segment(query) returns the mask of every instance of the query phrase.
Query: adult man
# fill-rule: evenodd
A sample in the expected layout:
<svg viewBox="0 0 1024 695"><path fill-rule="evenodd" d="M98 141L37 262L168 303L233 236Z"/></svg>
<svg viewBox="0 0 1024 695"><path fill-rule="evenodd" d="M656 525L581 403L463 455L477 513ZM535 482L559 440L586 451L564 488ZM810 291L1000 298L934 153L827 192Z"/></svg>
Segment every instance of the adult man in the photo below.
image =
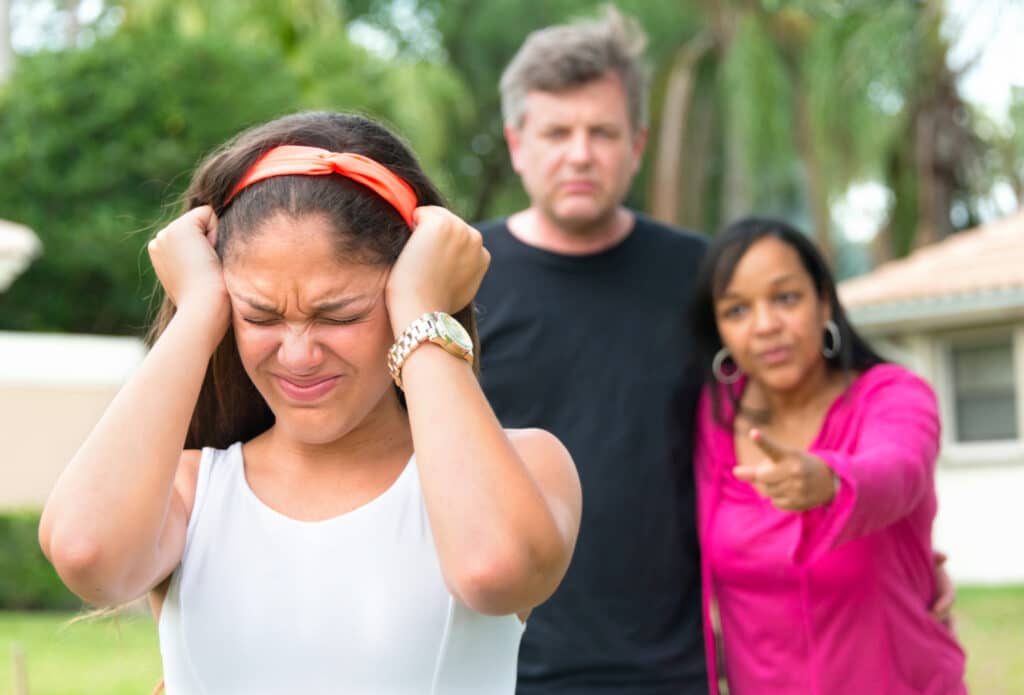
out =
<svg viewBox="0 0 1024 695"><path fill-rule="evenodd" d="M511 160L530 198L530 207L505 219L480 226L493 261L477 297L484 390L505 426L539 426L551 430L569 447L579 470L585 499L582 526L571 568L555 595L531 614L520 652L519 694L559 693L673 695L707 692L701 627L700 584L690 452L692 410L697 388L688 375L690 285L705 245L698 236L661 226L621 205L639 164L646 139L646 80L642 64L643 36L633 23L611 10L601 19L548 28L531 34L502 76L502 105Z"/></svg>

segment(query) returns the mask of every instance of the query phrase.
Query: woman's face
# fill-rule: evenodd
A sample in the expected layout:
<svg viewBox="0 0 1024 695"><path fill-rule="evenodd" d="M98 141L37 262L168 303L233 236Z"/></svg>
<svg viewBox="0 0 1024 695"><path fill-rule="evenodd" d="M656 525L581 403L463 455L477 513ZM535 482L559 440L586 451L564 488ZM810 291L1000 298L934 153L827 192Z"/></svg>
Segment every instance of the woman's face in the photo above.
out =
<svg viewBox="0 0 1024 695"><path fill-rule="evenodd" d="M224 280L231 298L233 330L244 369L276 417L276 425L306 444L334 442L373 416L398 407L386 362L386 353L393 341L384 295L388 268L339 260L332 241L333 230L325 217L313 214L297 219L277 214L245 241L235 242L224 260Z"/></svg>
<svg viewBox="0 0 1024 695"><path fill-rule="evenodd" d="M818 296L812 279L804 267L795 249L777 238L765 237L755 242L740 259L724 292L715 301L715 315L720 336L740 369L768 390L786 391L797 386L814 370L824 367L823 346L824 322L832 317L830 306Z"/></svg>

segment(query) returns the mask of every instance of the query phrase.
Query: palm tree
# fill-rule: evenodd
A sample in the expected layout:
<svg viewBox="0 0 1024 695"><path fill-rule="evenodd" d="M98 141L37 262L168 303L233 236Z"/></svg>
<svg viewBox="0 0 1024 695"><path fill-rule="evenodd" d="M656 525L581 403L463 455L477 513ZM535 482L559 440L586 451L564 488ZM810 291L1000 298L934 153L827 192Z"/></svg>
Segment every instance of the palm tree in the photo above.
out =
<svg viewBox="0 0 1024 695"><path fill-rule="evenodd" d="M953 76L945 66L948 48L938 32L943 10L940 0L914 4L876 1L845 3L704 0L702 29L686 37L659 71L661 84L653 146L655 161L648 191L652 213L669 222L710 229L741 213L759 209L805 222L828 257L835 255L830 202L853 182L863 179L883 179L894 193L895 205L879 245L902 254L913 245L910 240L926 243L950 232L949 208L967 195L961 162L968 160L971 138L958 113L962 107Z"/></svg>

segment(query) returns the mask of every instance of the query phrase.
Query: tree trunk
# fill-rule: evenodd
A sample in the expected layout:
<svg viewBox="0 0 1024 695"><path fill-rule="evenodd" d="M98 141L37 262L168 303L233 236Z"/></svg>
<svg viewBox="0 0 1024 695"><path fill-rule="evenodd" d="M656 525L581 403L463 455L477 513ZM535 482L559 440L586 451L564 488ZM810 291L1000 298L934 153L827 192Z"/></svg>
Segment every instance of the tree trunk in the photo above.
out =
<svg viewBox="0 0 1024 695"><path fill-rule="evenodd" d="M686 167L681 169L681 206L679 212L679 223L687 229L708 232L712 231L718 223L708 212L707 198L711 174L711 157L716 125L713 119L715 114L713 94L705 92L696 92L693 97L691 108L692 113L689 144L686 149Z"/></svg>
<svg viewBox="0 0 1024 695"><path fill-rule="evenodd" d="M960 115L965 108L957 88L957 76L949 69L940 30L944 5L938 0L929 0L925 9L929 40L925 43L923 92L914 121L914 161L918 184L918 223L914 247L921 247L941 240L956 231L949 214L956 200L970 198L969 172L978 160L976 138L965 125Z"/></svg>
<svg viewBox="0 0 1024 695"><path fill-rule="evenodd" d="M831 215L828 197L828 188L822 169L806 92L803 87L804 82L798 75L798 67L794 67L791 71L793 95L793 107L796 124L795 133L796 144L803 167L807 194L814 227L813 235L824 257L834 266L834 252L831 235Z"/></svg>
<svg viewBox="0 0 1024 695"><path fill-rule="evenodd" d="M937 193L938 183L935 179L935 165L933 155L934 142L936 133L933 115L927 107L917 115L914 131L914 161L917 174L918 187L917 198L917 218L918 222L913 247L918 248L932 244L940 238L940 232L936 225L935 213L937 206Z"/></svg>
<svg viewBox="0 0 1024 695"><path fill-rule="evenodd" d="M469 219L475 221L487 219L491 214L490 208L494 197L506 180L510 170L501 158L496 156L483 158L483 166L480 176L482 183L479 188L478 193L472 204L472 208Z"/></svg>
<svg viewBox="0 0 1024 695"><path fill-rule="evenodd" d="M783 64L791 89L791 110L794 123L793 142L803 170L804 189L811 218L812 234L823 256L834 267L836 262L831 233L832 223L829 199L830 188L824 169L808 92L809 85L804 73L804 65L807 53L817 22L808 12L796 7L784 7L769 13L760 4L754 4L752 9L760 15L762 22L767 22Z"/></svg>
<svg viewBox="0 0 1024 695"><path fill-rule="evenodd" d="M653 172L650 209L652 216L666 223L674 225L678 224L683 159L686 142L686 135L696 77L696 70L700 61L713 45L708 35L701 34L683 45L678 51L671 67L662 109Z"/></svg>

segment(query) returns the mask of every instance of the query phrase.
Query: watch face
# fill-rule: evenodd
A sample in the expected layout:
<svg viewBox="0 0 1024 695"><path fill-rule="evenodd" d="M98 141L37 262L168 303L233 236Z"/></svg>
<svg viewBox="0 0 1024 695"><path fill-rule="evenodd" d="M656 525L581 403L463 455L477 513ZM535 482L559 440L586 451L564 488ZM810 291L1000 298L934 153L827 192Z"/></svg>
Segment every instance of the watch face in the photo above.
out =
<svg viewBox="0 0 1024 695"><path fill-rule="evenodd" d="M450 315L438 311L436 324L440 334L446 339L456 344L461 348L468 352L472 350L472 342L468 333L462 325Z"/></svg>

